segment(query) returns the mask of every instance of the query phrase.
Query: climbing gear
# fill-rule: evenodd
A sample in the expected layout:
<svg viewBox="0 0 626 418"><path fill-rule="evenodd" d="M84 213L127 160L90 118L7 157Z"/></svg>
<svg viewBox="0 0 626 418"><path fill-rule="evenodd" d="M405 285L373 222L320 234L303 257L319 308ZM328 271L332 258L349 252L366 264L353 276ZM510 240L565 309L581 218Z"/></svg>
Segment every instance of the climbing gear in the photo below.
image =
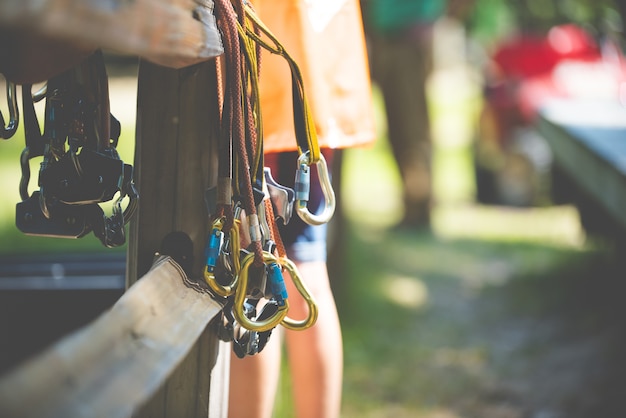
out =
<svg viewBox="0 0 626 418"><path fill-rule="evenodd" d="M292 189L281 185L274 180L271 173L271 169L267 167L264 168L265 176L265 180L272 205L275 209L275 213L276 217L282 219L283 225L288 224L291 219L295 200L295 191Z"/></svg>
<svg viewBox="0 0 626 418"><path fill-rule="evenodd" d="M299 156L298 161L298 168L296 173L295 188L295 200L297 213L302 220L311 225L320 225L329 222L334 213L335 207L335 197L328 173L326 162L322 154L316 164L319 181L325 201L322 213L318 215L312 214L307 207L307 203L309 199L310 185L310 170L309 153L304 153Z"/></svg>
<svg viewBox="0 0 626 418"><path fill-rule="evenodd" d="M235 318L241 326L252 331L267 331L272 329L284 320L289 306L284 293L279 294L280 303L276 299L277 310L272 316L264 320L257 319L252 321L247 315L246 300L249 295L249 289L248 285L250 281L251 270L254 260L254 254L248 254L242 261L239 276L239 285L235 293L233 312ZM264 264L260 270L256 270L256 279L262 278L263 287L266 288L265 281L270 272L276 282L282 281L282 288L284 288L284 282L282 278L282 273L279 273L281 277L277 279L275 267L279 261L270 252L263 252ZM256 295L252 295L256 300L261 299Z"/></svg>
<svg viewBox="0 0 626 418"><path fill-rule="evenodd" d="M132 216L137 206L138 194L133 182L133 166L123 163L116 149L120 132L120 123L109 112L108 82L102 51L97 51L77 66L48 80L45 88L32 95L32 85L22 85L25 139L26 144L20 159L22 174L20 185L21 202L16 205L16 226L27 235L79 238L91 232L107 247L117 247L125 243L124 226ZM37 157L43 157L39 172L39 189L29 195L30 161ZM43 134L40 130L33 101L45 99L45 117ZM112 213L109 217L98 204L112 201ZM121 205L127 197L129 202L124 210Z"/></svg>
<svg viewBox="0 0 626 418"><path fill-rule="evenodd" d="M6 94L9 113L9 119L7 123L0 111L0 138L5 139L11 138L15 133L19 124L19 110L17 105L16 88L16 83L6 80Z"/></svg>
<svg viewBox="0 0 626 418"><path fill-rule="evenodd" d="M225 218L221 217L214 221L213 226L205 252L206 260L206 265L204 271L204 279L214 293L222 297L228 297L234 295L240 269L239 254L240 249L239 238L239 220L232 226L231 233L225 238L222 231Z"/></svg>
<svg viewBox="0 0 626 418"><path fill-rule="evenodd" d="M254 355L263 349L275 327L280 325L293 330L302 330L310 327L316 322L318 311L314 299L302 281L294 263L287 258L277 226L278 218L286 225L292 217L294 203L299 215L307 222L317 225L328 221L334 212L335 201L325 162L318 146L314 123L306 99L301 75L297 65L277 39L256 15L251 6L241 0L215 0L216 21L221 32L225 51L217 65L221 110L220 140L218 146L218 177L214 202L209 208L211 225L205 250L206 264L204 271L204 279L216 298L222 298L224 305L219 333L221 339L233 342L233 350L237 356ZM300 157L295 191L279 184L272 178L270 169L264 167L262 114L258 87L262 49L281 56L287 61L291 70L295 135ZM321 215L313 215L307 209L309 181L307 175L310 165L316 165L326 201L325 208ZM308 306L308 315L303 319L289 318L289 299L285 284L285 271Z"/></svg>

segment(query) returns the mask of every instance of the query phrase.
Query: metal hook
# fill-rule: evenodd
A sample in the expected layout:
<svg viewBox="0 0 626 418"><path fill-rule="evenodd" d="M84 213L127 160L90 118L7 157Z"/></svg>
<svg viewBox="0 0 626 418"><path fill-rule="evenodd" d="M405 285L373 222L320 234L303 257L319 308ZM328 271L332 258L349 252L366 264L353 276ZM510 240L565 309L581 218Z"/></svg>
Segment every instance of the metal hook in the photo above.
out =
<svg viewBox="0 0 626 418"><path fill-rule="evenodd" d="M47 84L46 82L43 86L34 93L32 93L32 99L34 102L38 102L42 100L46 97L47 93Z"/></svg>
<svg viewBox="0 0 626 418"><path fill-rule="evenodd" d="M318 316L318 308L316 303L303 281L302 281L295 265L292 261L285 257L278 258L278 263L288 271L295 286L298 291L302 296L308 306L308 317L302 320L294 320L286 316L281 323L285 328L292 330L304 330L314 325Z"/></svg>
<svg viewBox="0 0 626 418"><path fill-rule="evenodd" d="M319 181L325 200L324 210L318 215L314 215L308 210L307 205L309 197L310 185L310 164L309 151L298 156L298 168L296 173L295 188L296 210L299 217L305 222L310 225L320 225L329 222L334 213L336 204L335 195L331 183L325 158L320 153L320 158L316 163Z"/></svg>
<svg viewBox="0 0 626 418"><path fill-rule="evenodd" d="M18 127L19 123L19 110L17 105L16 88L16 84L12 82L6 81L6 95L8 104L9 112L9 121L5 127L5 120L0 112L0 121L1 125L0 132L0 138L4 139L8 139L12 137L15 133Z"/></svg>
<svg viewBox="0 0 626 418"><path fill-rule="evenodd" d="M213 291L218 295L224 297L228 297L234 294L237 285L240 268L239 257L240 250L239 229L239 220L235 220L229 234L230 250L232 259L233 275L233 279L231 283L227 285L221 285L217 280L215 274L215 268L219 257L223 255L223 238L223 234L222 230L225 220L224 216L214 221L211 235L207 244L206 254L207 260L203 275L206 282Z"/></svg>
<svg viewBox="0 0 626 418"><path fill-rule="evenodd" d="M233 310L233 314L238 323L243 327L251 331L263 332L273 329L285 319L289 306L288 300L285 300L283 306L279 306L275 314L266 319L260 320L251 320L245 314L245 305L248 282L249 274L249 269L252 265L255 257L255 253L250 253L241 261L241 269L239 273L239 282L236 289ZM268 252L264 250L263 255L264 263L279 263L278 259Z"/></svg>

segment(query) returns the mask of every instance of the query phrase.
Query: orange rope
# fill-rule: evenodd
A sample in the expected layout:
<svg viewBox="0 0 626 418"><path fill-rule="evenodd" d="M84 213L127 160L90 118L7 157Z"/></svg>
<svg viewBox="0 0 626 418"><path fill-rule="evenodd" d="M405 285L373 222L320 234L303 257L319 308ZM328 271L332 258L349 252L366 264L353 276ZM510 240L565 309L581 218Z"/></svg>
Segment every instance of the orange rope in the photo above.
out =
<svg viewBox="0 0 626 418"><path fill-rule="evenodd" d="M257 214L252 187L251 165L248 150L246 144L250 145L252 151L256 146L256 130L253 123L251 124L253 110L250 103L246 82L247 78L247 71L245 65L245 59L237 28L238 17L236 11L239 11L239 18L240 24L245 24L242 0L235 0L234 6L229 0L216 0L215 4L217 21L222 30L226 61L229 78L229 105L225 112L228 119L225 127L227 131L224 135L232 134L232 138L238 158L235 165L239 179L234 185L238 189L247 216L253 216ZM253 250L255 257L255 265L259 266L263 264L263 253L261 241L257 239L252 242ZM248 70L255 72L257 68Z"/></svg>
<svg viewBox="0 0 626 418"><path fill-rule="evenodd" d="M286 257L286 250L279 231L275 216L273 211L273 207L270 199L265 199L266 216L270 227L270 232L272 236L272 240L276 243L276 250L279 257Z"/></svg>

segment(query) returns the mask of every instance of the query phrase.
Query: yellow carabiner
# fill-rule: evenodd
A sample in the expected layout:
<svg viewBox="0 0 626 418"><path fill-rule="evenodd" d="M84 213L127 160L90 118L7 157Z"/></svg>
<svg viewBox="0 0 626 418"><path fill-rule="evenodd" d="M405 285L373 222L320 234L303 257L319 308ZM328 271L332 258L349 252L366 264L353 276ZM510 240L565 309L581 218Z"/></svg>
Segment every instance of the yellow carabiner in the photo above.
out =
<svg viewBox="0 0 626 418"><path fill-rule="evenodd" d="M309 197L310 179L310 162L308 153L302 153L298 159L298 168L296 178L295 190L296 194L296 211L299 217L305 222L310 225L320 225L329 222L334 213L336 203L335 196L330 179L326 162L321 153L319 160L315 163L321 188L325 199L325 203L323 211L318 215L313 214L308 210L307 205Z"/></svg>
<svg viewBox="0 0 626 418"><path fill-rule="evenodd" d="M286 299L283 306L279 306L277 312L271 317L265 320L255 321L248 318L244 313L244 306L249 276L248 271L254 260L255 253L250 253L241 261L241 265L239 273L238 284L236 289L233 310L233 314L238 323L243 327L251 331L263 332L271 330L281 323L286 316L289 304ZM263 258L265 263L279 263L278 259L269 252L263 251Z"/></svg>
<svg viewBox="0 0 626 418"><path fill-rule="evenodd" d="M308 317L303 320L294 320L286 316L281 323L285 328L292 330L304 330L314 325L318 316L318 308L316 303L306 286L302 281L295 265L292 261L285 257L278 258L278 263L288 271L296 288L305 300L308 306Z"/></svg>
<svg viewBox="0 0 626 418"><path fill-rule="evenodd" d="M233 281L227 285L222 285L216 280L215 273L215 267L217 263L217 259L222 255L220 249L220 241L219 234L221 234L225 218L221 217L214 221L209 243L207 245L207 262L203 274L205 281L209 286L213 292L220 296L225 297L233 295L237 286L238 274L240 268L239 257L240 246L238 220L235 220L230 233L230 248L233 265Z"/></svg>

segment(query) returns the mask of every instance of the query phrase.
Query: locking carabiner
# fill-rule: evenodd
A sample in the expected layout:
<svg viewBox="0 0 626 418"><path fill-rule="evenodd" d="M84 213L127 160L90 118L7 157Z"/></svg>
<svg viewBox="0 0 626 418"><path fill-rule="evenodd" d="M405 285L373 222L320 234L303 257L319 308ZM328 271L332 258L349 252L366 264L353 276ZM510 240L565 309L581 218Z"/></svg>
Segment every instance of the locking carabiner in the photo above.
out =
<svg viewBox="0 0 626 418"><path fill-rule="evenodd" d="M249 268L253 265L255 254L250 252L241 262L241 268L239 272L238 284L236 289L233 310L233 314L236 320L242 327L251 331L262 332L271 330L281 323L286 317L289 306L288 300L285 299L283 305L278 307L275 313L267 319L254 321L248 318L245 314L245 305L249 274ZM266 263L276 263L280 264L277 258L267 251L263 251L263 261Z"/></svg>
<svg viewBox="0 0 626 418"><path fill-rule="evenodd" d="M207 259L205 268L203 274L205 281L209 286L213 292L222 297L228 297L234 294L237 284L240 267L239 256L240 251L239 228L239 220L235 220L231 228L228 239L231 258L233 279L229 284L223 285L218 282L215 275L215 271L219 258L225 256L223 249L225 244L222 229L225 221L225 217L220 217L213 222L213 226L205 252L205 255Z"/></svg>
<svg viewBox="0 0 626 418"><path fill-rule="evenodd" d="M330 179L326 162L322 154L316 164L319 181L325 201L324 210L318 215L313 214L308 210L307 205L309 199L310 185L310 159L308 151L298 157L295 185L295 195L296 211L299 217L305 222L310 225L320 225L329 222L334 213L336 203L335 196Z"/></svg>
<svg viewBox="0 0 626 418"><path fill-rule="evenodd" d="M5 139L11 138L15 133L19 124L19 111L16 94L17 92L15 83L7 81L6 84L6 94L9 112L9 120L5 127L5 120L0 111L0 138Z"/></svg>
<svg viewBox="0 0 626 418"><path fill-rule="evenodd" d="M308 308L308 317L302 320L295 320L286 316L281 323L285 328L298 331L306 329L314 325L318 316L318 307L313 297L302 280L294 263L286 257L282 257L278 259L279 265L283 266L289 273L296 288L307 304Z"/></svg>

